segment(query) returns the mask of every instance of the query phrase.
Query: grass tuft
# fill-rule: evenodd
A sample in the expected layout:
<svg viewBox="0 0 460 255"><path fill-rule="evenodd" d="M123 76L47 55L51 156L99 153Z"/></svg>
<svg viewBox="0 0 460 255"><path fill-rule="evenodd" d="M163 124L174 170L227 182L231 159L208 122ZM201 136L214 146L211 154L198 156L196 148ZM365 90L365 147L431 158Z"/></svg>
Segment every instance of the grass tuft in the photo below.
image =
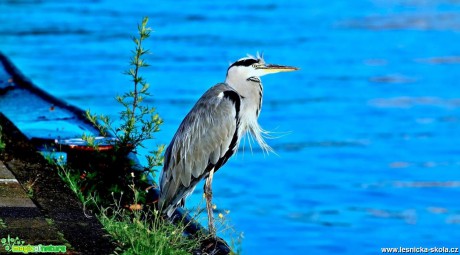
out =
<svg viewBox="0 0 460 255"><path fill-rule="evenodd" d="M197 240L188 238L183 234L184 226L177 226L172 224L160 217L154 217L152 222L149 214L143 211L138 211L130 212L120 207L104 208L98 216L98 218L105 228L119 244L122 247L124 247L123 254L154 254L158 255L177 254L189 254L200 246Z"/></svg>
<svg viewBox="0 0 460 255"><path fill-rule="evenodd" d="M6 145L2 138L2 128L0 125L0 151L4 150L6 146Z"/></svg>

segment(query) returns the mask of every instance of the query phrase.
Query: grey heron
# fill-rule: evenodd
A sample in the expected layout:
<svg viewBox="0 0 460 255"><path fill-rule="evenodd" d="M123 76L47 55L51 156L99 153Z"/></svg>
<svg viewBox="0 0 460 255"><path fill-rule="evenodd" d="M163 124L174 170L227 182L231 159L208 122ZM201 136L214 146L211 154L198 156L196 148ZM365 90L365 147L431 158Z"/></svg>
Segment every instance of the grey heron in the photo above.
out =
<svg viewBox="0 0 460 255"><path fill-rule="evenodd" d="M257 55L256 57L249 56L238 60L228 67L225 82L217 84L206 91L183 120L165 152L165 158L163 170L160 176L160 191L159 206L164 214L170 217L178 206L185 206L185 200L193 191L196 186L201 180L206 179L204 187L208 217L209 231L214 237L215 231L213 219L212 196L212 191L211 187L214 173L224 165L237 149L241 139L246 133L250 133L261 147L267 151L272 150L263 139L263 130L258 123L258 119L262 105L263 89L260 77L267 74L299 70L296 67L266 64L262 56Z"/></svg>

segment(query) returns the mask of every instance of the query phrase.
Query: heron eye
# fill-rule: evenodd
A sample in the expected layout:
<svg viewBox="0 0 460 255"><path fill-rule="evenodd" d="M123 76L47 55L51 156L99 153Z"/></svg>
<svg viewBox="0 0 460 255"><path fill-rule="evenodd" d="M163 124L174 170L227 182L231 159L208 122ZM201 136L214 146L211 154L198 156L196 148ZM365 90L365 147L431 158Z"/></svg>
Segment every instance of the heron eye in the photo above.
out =
<svg viewBox="0 0 460 255"><path fill-rule="evenodd" d="M260 65L257 64L253 64L252 67L256 68Z"/></svg>

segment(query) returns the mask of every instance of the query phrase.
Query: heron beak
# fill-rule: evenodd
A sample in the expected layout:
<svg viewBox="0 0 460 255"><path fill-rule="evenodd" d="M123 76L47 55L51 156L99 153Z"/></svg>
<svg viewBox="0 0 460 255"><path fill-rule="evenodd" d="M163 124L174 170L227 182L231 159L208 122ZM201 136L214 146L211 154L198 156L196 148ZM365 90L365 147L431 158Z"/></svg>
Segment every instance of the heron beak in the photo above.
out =
<svg viewBox="0 0 460 255"><path fill-rule="evenodd" d="M257 67L256 68L256 69L261 70L264 74L268 74L282 72L289 72L299 70L299 68L290 66L286 66L273 64L265 64Z"/></svg>

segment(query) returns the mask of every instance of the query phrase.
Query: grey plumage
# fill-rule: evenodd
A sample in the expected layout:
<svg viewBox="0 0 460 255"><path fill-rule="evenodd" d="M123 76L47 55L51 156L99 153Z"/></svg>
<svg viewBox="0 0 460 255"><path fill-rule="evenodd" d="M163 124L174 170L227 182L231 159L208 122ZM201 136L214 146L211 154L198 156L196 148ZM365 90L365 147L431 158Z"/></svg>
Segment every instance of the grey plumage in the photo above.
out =
<svg viewBox="0 0 460 255"><path fill-rule="evenodd" d="M198 101L183 121L165 153L164 169L160 181L161 192L160 199L160 205L163 209L170 216L178 203L183 199L191 193L198 182L207 176L209 170L213 168L216 171L227 161L237 148L239 140L237 138L239 124L240 98L236 91L226 84L222 83L209 89Z"/></svg>
<svg viewBox="0 0 460 255"><path fill-rule="evenodd" d="M160 177L160 196L159 205L163 213L170 216L179 205L184 205L186 197L190 195L199 181L208 178L204 189L210 192L213 173L225 164L237 149L241 139L247 131L251 133L260 146L265 150L271 150L262 137L263 131L257 121L262 105L263 88L259 77L265 74L298 70L294 67L274 65L267 65L261 56L243 58L237 61L228 68L225 83L217 84L204 93L182 122L166 150L163 171ZM210 206L211 194L208 194L207 204L211 231L212 213Z"/></svg>

